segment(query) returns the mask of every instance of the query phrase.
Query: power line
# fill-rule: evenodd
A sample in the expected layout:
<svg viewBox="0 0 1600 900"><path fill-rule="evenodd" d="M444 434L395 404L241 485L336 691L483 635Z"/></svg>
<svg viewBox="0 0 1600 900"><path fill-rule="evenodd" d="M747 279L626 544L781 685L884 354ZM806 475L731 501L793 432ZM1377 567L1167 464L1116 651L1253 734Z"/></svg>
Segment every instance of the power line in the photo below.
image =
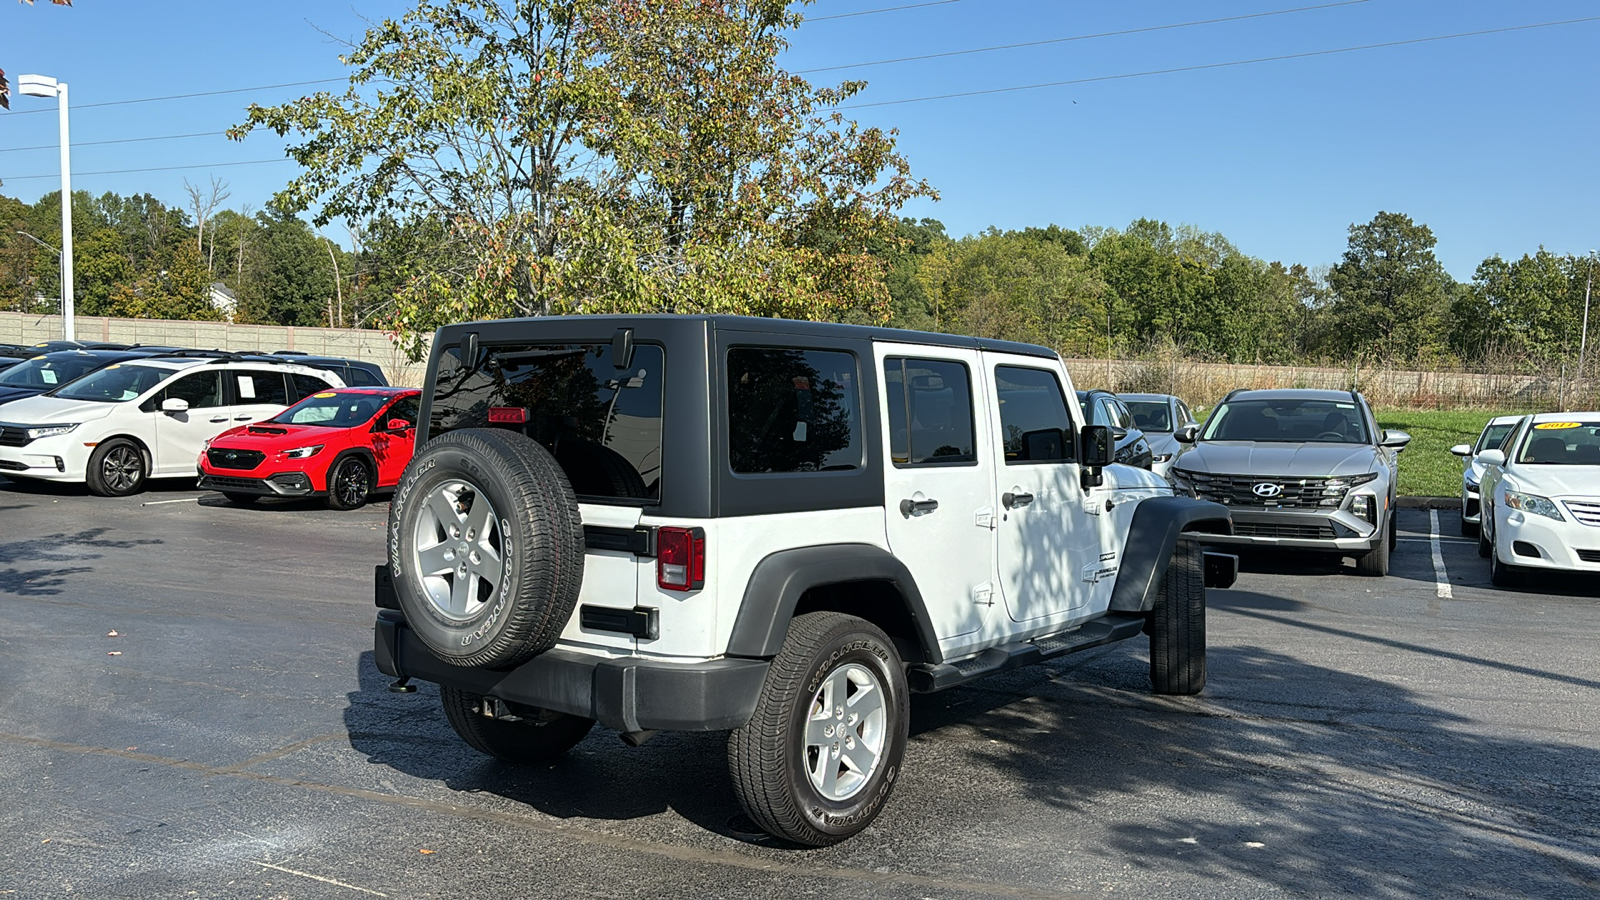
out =
<svg viewBox="0 0 1600 900"><path fill-rule="evenodd" d="M87 176L201 169L291 162L295 160L286 157L260 160L172 166L79 172L71 173L75 176ZM21 176L8 176L3 180L28 180L59 177L59 173Z"/></svg>
<svg viewBox="0 0 1600 900"><path fill-rule="evenodd" d="M1387 42L1357 46L1224 62L1049 82L886 101L839 106L834 109L856 109L897 105L1091 83L1240 66L1261 63L1308 58L1377 49L1583 23L1600 21L1600 15L1573 19Z"/></svg>
<svg viewBox="0 0 1600 900"><path fill-rule="evenodd" d="M73 141L71 145L74 148L105 145L181 139L190 138L220 136L225 135L225 132L209 132L145 137L95 141ZM50 144L28 147L6 148L0 148L0 153L43 150L55 150L59 148L59 144Z"/></svg>
<svg viewBox="0 0 1600 900"><path fill-rule="evenodd" d="M931 0L931 2L923 2L899 6L865 10L856 12L805 18L805 22L815 22L855 17L888 12L907 10L942 5L958 2L961 0Z"/></svg>
<svg viewBox="0 0 1600 900"><path fill-rule="evenodd" d="M187 99L283 88L333 83L348 81L345 77L287 83L191 93L158 97L133 99L84 104L72 104L72 111L76 112L83 109ZM9 116L16 116L45 113L54 113L56 110L48 108L10 112Z"/></svg>
<svg viewBox="0 0 1600 900"><path fill-rule="evenodd" d="M1370 0L1340 0L1340 1L1280 10L1106 32L929 54L799 70L793 74L806 74L900 63L1049 45L1117 36L1122 36L1298 13L1366 3Z"/></svg>

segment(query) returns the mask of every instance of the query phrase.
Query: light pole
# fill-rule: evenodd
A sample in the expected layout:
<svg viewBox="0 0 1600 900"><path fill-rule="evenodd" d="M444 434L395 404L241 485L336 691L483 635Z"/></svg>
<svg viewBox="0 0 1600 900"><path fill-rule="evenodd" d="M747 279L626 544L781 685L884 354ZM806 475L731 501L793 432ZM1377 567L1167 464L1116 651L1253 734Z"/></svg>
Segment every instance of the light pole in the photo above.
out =
<svg viewBox="0 0 1600 900"><path fill-rule="evenodd" d="M39 97L56 97L59 102L59 128L60 134L62 247L60 251L61 267L61 286L64 339L75 340L73 283L73 254L71 216L72 203L70 167L68 84L46 76L34 75L21 75L18 81L19 90L23 95Z"/></svg>

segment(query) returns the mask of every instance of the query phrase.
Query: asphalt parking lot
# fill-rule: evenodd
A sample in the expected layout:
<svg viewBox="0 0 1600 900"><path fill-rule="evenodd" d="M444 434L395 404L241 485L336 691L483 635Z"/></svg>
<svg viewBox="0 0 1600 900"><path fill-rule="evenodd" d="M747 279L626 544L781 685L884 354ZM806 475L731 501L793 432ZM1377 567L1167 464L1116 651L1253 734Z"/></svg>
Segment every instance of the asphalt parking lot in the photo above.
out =
<svg viewBox="0 0 1600 900"><path fill-rule="evenodd" d="M380 560L386 503L339 514L309 503L232 508L214 494L171 488L122 499L0 482L0 897L717 897L839 895L919 898L1101 896L1244 897L1359 896L1594 897L1600 887L1600 584L1562 577L1514 593L1497 590L1451 511L1405 510L1391 577L1367 580L1307 557L1251 557L1235 589L1210 594L1210 685L1198 699L1151 696L1142 639L917 699L902 783L874 827L846 845L820 851L785 850L747 833L726 775L722 735L663 735L637 749L598 729L567 758L535 770L515 770L474 753L450 732L429 685L413 696L390 694L371 660L371 567Z"/></svg>

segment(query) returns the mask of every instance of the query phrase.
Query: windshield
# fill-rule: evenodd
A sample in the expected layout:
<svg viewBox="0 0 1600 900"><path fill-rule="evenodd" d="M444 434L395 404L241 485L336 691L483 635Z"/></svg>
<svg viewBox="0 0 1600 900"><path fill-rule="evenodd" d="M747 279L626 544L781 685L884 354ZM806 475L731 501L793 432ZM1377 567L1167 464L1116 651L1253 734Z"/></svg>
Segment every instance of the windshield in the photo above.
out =
<svg viewBox="0 0 1600 900"><path fill-rule="evenodd" d="M35 357L24 361L0 373L0 386L18 388L36 388L42 390L49 390L74 380L100 365L100 360L87 359L49 360L43 357Z"/></svg>
<svg viewBox="0 0 1600 900"><path fill-rule="evenodd" d="M370 394L342 394L334 392L322 392L309 397L267 421L276 424L308 425L336 428L350 428L365 424L382 408L388 398L380 395Z"/></svg>
<svg viewBox="0 0 1600 900"><path fill-rule="evenodd" d="M1169 404L1164 401L1141 401L1125 400L1136 425L1144 432L1170 433L1174 430Z"/></svg>
<svg viewBox="0 0 1600 900"><path fill-rule="evenodd" d="M1516 459L1517 463L1559 465L1600 466L1600 420L1549 422L1536 424L1529 430Z"/></svg>
<svg viewBox="0 0 1600 900"><path fill-rule="evenodd" d="M51 396L69 399L102 402L121 402L136 399L175 373L170 369L138 365L114 364L84 376L68 385L52 392Z"/></svg>
<svg viewBox="0 0 1600 900"><path fill-rule="evenodd" d="M1516 426L1516 422L1496 425L1492 424L1486 428L1475 449L1475 453L1492 448L1498 448L1507 436Z"/></svg>
<svg viewBox="0 0 1600 900"><path fill-rule="evenodd" d="M1210 416L1201 439L1214 441L1367 443L1368 439L1360 411L1353 401L1278 399L1274 400L1243 400L1224 403Z"/></svg>

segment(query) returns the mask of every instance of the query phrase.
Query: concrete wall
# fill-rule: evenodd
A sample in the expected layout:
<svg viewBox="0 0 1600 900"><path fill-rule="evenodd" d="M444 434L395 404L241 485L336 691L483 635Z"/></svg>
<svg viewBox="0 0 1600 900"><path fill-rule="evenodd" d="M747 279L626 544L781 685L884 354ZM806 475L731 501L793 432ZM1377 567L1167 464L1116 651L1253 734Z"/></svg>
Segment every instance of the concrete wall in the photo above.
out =
<svg viewBox="0 0 1600 900"><path fill-rule="evenodd" d="M381 365L393 385L422 386L425 366L410 363L383 331L250 325L215 322L178 321L76 316L75 321L76 338L81 341L109 341L155 345L166 345L245 352L267 352L283 349L369 361ZM63 337L61 318L0 311L0 343L32 344Z"/></svg>

